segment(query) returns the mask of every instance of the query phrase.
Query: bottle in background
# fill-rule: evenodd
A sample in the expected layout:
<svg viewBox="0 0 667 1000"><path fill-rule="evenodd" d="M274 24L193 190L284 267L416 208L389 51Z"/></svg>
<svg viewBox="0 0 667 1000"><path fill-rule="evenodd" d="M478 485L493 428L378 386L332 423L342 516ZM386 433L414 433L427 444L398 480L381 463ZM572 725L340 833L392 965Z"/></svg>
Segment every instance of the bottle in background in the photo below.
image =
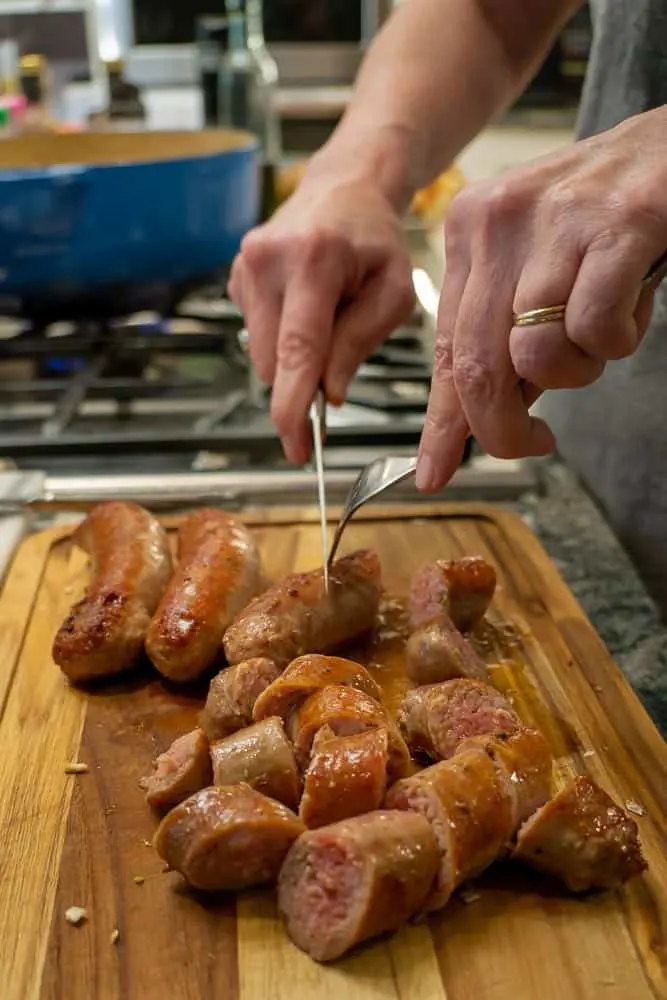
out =
<svg viewBox="0 0 667 1000"><path fill-rule="evenodd" d="M52 132L57 130L57 125L53 119L51 108L51 73L46 59L38 54L27 54L19 59L19 75L20 89L25 100L25 107L16 120L17 128L22 132Z"/></svg>
<svg viewBox="0 0 667 1000"><path fill-rule="evenodd" d="M105 113L106 127L128 130L143 130L146 126L146 111L139 87L129 81L125 77L125 65L123 60L118 59L105 62L108 80L109 102Z"/></svg>
<svg viewBox="0 0 667 1000"><path fill-rule="evenodd" d="M225 0L228 25L228 49L221 56L219 76L219 124L247 130L257 136L262 174L262 219L269 218L276 206L276 178L282 155L281 131L276 102L278 79L277 65L267 48L264 37L262 0Z"/></svg>
<svg viewBox="0 0 667 1000"><path fill-rule="evenodd" d="M212 16L197 17L196 28L196 37L197 55L203 103L203 119L205 127L216 127L220 122L219 93L220 89L219 72L223 57L228 52L228 23L226 17Z"/></svg>
<svg viewBox="0 0 667 1000"><path fill-rule="evenodd" d="M9 38L0 40L0 95L4 98L17 96L20 92L19 81L19 52L18 45L15 40Z"/></svg>

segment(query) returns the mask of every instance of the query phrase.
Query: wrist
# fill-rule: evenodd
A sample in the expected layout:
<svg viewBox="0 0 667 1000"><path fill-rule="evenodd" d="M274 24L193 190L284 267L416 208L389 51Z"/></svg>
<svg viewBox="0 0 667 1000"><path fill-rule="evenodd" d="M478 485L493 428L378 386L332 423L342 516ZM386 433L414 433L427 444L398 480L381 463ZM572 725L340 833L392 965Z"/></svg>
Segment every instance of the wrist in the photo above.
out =
<svg viewBox="0 0 667 1000"><path fill-rule="evenodd" d="M349 112L337 130L324 146L312 157L303 181L319 179L327 175L334 176L337 182L368 183L381 192L399 215L406 211L419 184L414 162L413 150L415 145L411 130L407 127L396 125L369 126L367 122L358 121Z"/></svg>

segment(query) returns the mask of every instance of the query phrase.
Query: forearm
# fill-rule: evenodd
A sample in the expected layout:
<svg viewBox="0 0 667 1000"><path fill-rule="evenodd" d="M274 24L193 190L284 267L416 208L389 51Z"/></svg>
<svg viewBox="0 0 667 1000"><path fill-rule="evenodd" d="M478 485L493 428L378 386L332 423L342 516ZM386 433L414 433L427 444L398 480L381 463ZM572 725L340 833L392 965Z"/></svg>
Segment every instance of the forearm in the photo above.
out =
<svg viewBox="0 0 667 1000"><path fill-rule="evenodd" d="M405 0L370 48L358 77L353 97L342 122L313 165L316 172L334 165L373 176L400 210L406 207L415 190L430 180L452 160L494 115L503 109L523 90L546 54L559 29L580 3L576 0Z"/></svg>

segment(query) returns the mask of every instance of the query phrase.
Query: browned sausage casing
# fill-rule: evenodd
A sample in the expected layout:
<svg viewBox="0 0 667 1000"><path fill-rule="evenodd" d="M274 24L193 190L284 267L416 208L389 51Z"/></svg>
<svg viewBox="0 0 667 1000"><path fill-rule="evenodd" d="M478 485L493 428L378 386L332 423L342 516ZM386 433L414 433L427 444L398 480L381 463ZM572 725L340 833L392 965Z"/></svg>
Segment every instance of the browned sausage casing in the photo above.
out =
<svg viewBox="0 0 667 1000"><path fill-rule="evenodd" d="M476 747L459 752L453 759L438 763L396 784L389 790L385 802L386 808L419 812L432 823L441 854L438 884L424 906L430 912L445 906L453 891L466 880L481 873L502 853L514 833L509 797L493 763L485 753Z"/></svg>
<svg viewBox="0 0 667 1000"><path fill-rule="evenodd" d="M206 788L187 799L164 817L155 835L154 844L158 853L172 869L180 872L191 886L206 891L234 891L253 886L273 882L291 845L306 828L295 814L280 803L263 795L244 783L231 786L219 786Z"/></svg>
<svg viewBox="0 0 667 1000"><path fill-rule="evenodd" d="M141 654L151 618L166 587L172 570L172 564L166 532L154 517L136 503L111 501L96 506L73 534L73 541L89 554L91 561L91 580L85 596L73 608L56 635L53 646L53 659L71 681L78 682L119 674L131 668Z"/></svg>
<svg viewBox="0 0 667 1000"><path fill-rule="evenodd" d="M258 698L254 707L253 715L256 720L272 715L276 715L287 721L292 712L298 708L309 696L325 686L334 685L352 687L362 691L377 701L381 700L381 692L379 687L364 667L357 663L343 658L316 654L308 654L291 662L285 670Z"/></svg>
<svg viewBox="0 0 667 1000"><path fill-rule="evenodd" d="M292 746L285 733L282 720L276 717L270 717L213 743L211 749L214 785L232 785L243 781L262 793L278 800L292 810L298 807L301 784Z"/></svg>
<svg viewBox="0 0 667 1000"><path fill-rule="evenodd" d="M267 657L283 668L299 656L308 653L328 653L372 629L376 619L381 588L379 559L373 551L363 550L351 554L334 563L329 578L329 593L325 592L322 570L290 575L253 600L237 617L225 633L224 648L228 662L233 664L252 657Z"/></svg>
<svg viewBox="0 0 667 1000"><path fill-rule="evenodd" d="M386 729L368 730L359 734L337 737L328 726L320 730L314 741L310 762L304 777L304 787L299 810L300 817L309 828L316 828L381 808L387 784L388 738Z"/></svg>
<svg viewBox="0 0 667 1000"><path fill-rule="evenodd" d="M412 689L405 695L399 711L399 722L412 752L425 754L435 760L448 758L454 755L463 741L471 736L499 733L513 733L522 727L521 719L503 695L488 684L466 678L460 678Z"/></svg>
<svg viewBox="0 0 667 1000"><path fill-rule="evenodd" d="M467 639L456 629L447 615L443 613L435 619L421 626L409 637L405 651L405 667L407 676L417 685L432 684L459 677L467 677L483 681L488 681L488 672L484 662Z"/></svg>
<svg viewBox="0 0 667 1000"><path fill-rule="evenodd" d="M152 620L146 640L146 651L157 669L165 676L176 681L191 681L202 675L222 652L221 646L224 632L236 616L260 590L261 582L260 558L254 539L246 527L236 519L218 509L200 509L187 518L179 530L180 561Z"/></svg>
<svg viewBox="0 0 667 1000"><path fill-rule="evenodd" d="M199 720L201 726L211 740L221 739L252 723L254 706L261 693L280 676L280 670L273 662L265 658L255 658L224 669L211 680L205 705Z"/></svg>
<svg viewBox="0 0 667 1000"><path fill-rule="evenodd" d="M460 751L473 746L482 749L494 763L504 783L512 804L512 821L514 830L548 800L551 793L553 760L550 748L545 738L538 730L523 727L511 734L501 733L489 736L478 736L465 741L460 746Z"/></svg>
<svg viewBox="0 0 667 1000"><path fill-rule="evenodd" d="M445 612L458 630L469 631L481 620L488 608L496 588L496 573L494 567L477 555L448 561L438 560L422 568L413 578L410 591L410 626L413 631Z"/></svg>
<svg viewBox="0 0 667 1000"><path fill-rule="evenodd" d="M324 962L335 960L361 942L399 927L421 909L430 891L439 867L439 852L431 826L423 817L415 813L377 811L304 833L291 848L280 873L278 887L278 906L286 921L287 932L296 945L317 961Z"/></svg>
<svg viewBox="0 0 667 1000"><path fill-rule="evenodd" d="M174 807L191 795L209 785L212 779L212 769L208 739L200 729L196 729L175 740L165 752L157 757L154 763L154 773L140 781L140 785L145 790L147 803L154 808L163 811Z"/></svg>
<svg viewBox="0 0 667 1000"><path fill-rule="evenodd" d="M579 776L532 816L521 828L513 857L558 878L573 892L614 888L643 872L647 867L639 842L637 824L598 786L587 777Z"/></svg>
<svg viewBox="0 0 667 1000"><path fill-rule="evenodd" d="M389 782L404 777L412 771L411 758L407 747L390 715L382 705L361 691L354 688L338 686L328 686L311 695L292 716L288 725L289 734L293 741L298 765L303 768L307 765L315 735L323 727L328 725L336 736L354 735L369 729L385 729L388 735L389 747Z"/></svg>

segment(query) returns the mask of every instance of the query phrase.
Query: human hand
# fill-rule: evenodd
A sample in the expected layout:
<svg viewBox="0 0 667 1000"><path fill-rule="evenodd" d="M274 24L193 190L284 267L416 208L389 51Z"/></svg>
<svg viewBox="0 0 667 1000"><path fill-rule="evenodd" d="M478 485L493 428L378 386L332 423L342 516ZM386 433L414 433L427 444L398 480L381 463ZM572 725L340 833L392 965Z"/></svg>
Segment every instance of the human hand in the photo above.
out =
<svg viewBox="0 0 667 1000"><path fill-rule="evenodd" d="M490 455L507 458L546 454L554 448L554 438L546 423L530 416L529 408L543 390L586 386L601 376L606 363L634 353L650 322L655 286L643 287L642 279L667 247L667 165L664 155L667 108L636 116L612 130L463 191L452 203L445 227L447 269L440 304L432 386L420 450L417 484L424 491L440 490L458 467L466 438L471 433ZM534 309L567 303L564 320L523 327L514 326L514 315Z"/></svg>
<svg viewBox="0 0 667 1000"><path fill-rule="evenodd" d="M400 216L372 182L339 179L321 174L309 179L308 173L295 193L268 222L247 235L234 262L228 292L245 316L252 362L261 381L272 385L271 413L282 440L287 458L298 464L308 460L312 444L306 414L322 379L328 400L335 405L342 403L357 368L398 324L408 316L414 304L410 265Z"/></svg>

